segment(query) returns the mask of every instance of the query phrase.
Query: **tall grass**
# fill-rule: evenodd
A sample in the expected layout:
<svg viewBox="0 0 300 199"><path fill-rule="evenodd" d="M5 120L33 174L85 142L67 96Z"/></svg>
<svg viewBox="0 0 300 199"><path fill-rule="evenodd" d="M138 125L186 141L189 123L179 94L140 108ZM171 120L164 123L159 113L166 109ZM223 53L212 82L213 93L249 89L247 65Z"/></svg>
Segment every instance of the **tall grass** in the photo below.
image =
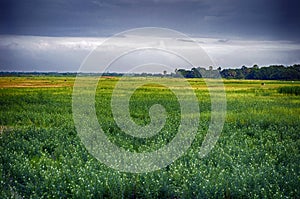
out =
<svg viewBox="0 0 300 199"><path fill-rule="evenodd" d="M282 87L278 88L278 92L280 93L287 94L296 95L300 95L300 86L284 86L286 87Z"/></svg>

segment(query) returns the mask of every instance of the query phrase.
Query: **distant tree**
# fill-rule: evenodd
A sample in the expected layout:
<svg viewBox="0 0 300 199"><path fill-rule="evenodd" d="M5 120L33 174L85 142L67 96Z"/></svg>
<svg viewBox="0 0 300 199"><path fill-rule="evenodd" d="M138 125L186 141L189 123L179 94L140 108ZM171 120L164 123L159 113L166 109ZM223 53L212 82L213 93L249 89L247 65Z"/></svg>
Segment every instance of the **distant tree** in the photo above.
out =
<svg viewBox="0 0 300 199"><path fill-rule="evenodd" d="M178 76L187 77L188 71L187 71L184 69L179 69L178 68L177 73Z"/></svg>
<svg viewBox="0 0 300 199"><path fill-rule="evenodd" d="M197 68L192 68L191 71L193 72L193 76L197 78L201 78L202 76L200 72Z"/></svg>
<svg viewBox="0 0 300 199"><path fill-rule="evenodd" d="M248 79L247 78L247 77L251 71L251 69L246 67L247 66L242 66L241 70L244 76L244 78Z"/></svg>
<svg viewBox="0 0 300 199"><path fill-rule="evenodd" d="M167 75L167 71L165 69L163 72L164 77L165 76Z"/></svg>
<svg viewBox="0 0 300 199"><path fill-rule="evenodd" d="M204 68L197 67L190 70L181 69L175 70L175 71L178 76L182 76L186 78L193 78L198 77L213 78L217 78L220 73L223 78L242 79L251 79L274 80L300 80L300 64L295 64L292 66L274 65L259 67L256 64L249 68L245 66L235 69L225 69L221 70L221 67L218 67L217 70L213 70L212 66L209 67L209 71Z"/></svg>
<svg viewBox="0 0 300 199"><path fill-rule="evenodd" d="M179 72L177 68L173 71L176 73L172 76L175 77L181 77L181 73Z"/></svg>
<svg viewBox="0 0 300 199"><path fill-rule="evenodd" d="M242 70L238 69L234 71L236 72L235 78L240 79L244 79L245 77Z"/></svg>
<svg viewBox="0 0 300 199"><path fill-rule="evenodd" d="M221 71L221 76L225 78L236 78L236 73L235 69L225 69Z"/></svg>
<svg viewBox="0 0 300 199"><path fill-rule="evenodd" d="M229 77L236 78L236 71L232 69L233 70L229 70Z"/></svg>

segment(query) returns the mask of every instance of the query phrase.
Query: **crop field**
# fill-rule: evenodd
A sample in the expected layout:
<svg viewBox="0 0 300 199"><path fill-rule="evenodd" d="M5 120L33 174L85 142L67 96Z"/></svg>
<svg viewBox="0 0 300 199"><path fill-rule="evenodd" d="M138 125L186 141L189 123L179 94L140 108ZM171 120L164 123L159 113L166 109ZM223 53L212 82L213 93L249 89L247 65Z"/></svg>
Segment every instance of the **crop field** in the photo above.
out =
<svg viewBox="0 0 300 199"><path fill-rule="evenodd" d="M0 104L1 108L0 123L0 198L300 198L300 99L299 90L300 82L294 81L238 80L224 80L227 106L225 123L217 143L207 156L200 158L199 150L209 127L211 112L211 102L209 92L203 79L188 79L198 100L200 112L200 120L197 134L191 145L185 154L163 169L145 173L132 173L115 170L100 162L87 151L76 131L72 111L72 94L75 77L28 76L24 77L0 77ZM177 133L180 123L180 117L189 117L180 114L180 105L174 93L167 87L154 84L147 84L137 89L131 97L129 105L131 117L136 124L145 125L151 123L149 112L150 107L157 103L165 107L167 114L165 124L159 133L149 138L137 138L122 132L114 120L111 107L111 97L115 86L119 79L115 77L102 77L99 81L95 97L95 108L98 121L106 135L113 144L133 153L143 153L157 150L171 141ZM147 77L128 77L125 81L133 81ZM166 78L171 84L184 79ZM186 88L179 88L182 93Z"/></svg>

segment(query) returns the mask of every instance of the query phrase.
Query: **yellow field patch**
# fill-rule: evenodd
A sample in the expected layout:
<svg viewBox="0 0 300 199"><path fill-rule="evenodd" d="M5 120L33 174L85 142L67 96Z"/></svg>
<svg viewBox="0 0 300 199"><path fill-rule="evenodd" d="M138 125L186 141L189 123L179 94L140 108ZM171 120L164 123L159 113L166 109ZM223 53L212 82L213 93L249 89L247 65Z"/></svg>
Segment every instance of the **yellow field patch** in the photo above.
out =
<svg viewBox="0 0 300 199"><path fill-rule="evenodd" d="M53 87L69 87L73 86L73 78L69 78L49 77L1 77L0 80L0 88L34 88Z"/></svg>

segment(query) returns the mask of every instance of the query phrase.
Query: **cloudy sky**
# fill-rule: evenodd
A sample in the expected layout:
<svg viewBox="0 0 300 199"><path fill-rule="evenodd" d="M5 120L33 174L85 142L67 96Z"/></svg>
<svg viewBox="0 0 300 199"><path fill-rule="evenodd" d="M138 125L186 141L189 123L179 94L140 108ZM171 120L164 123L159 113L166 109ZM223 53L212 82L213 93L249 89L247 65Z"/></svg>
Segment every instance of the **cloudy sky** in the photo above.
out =
<svg viewBox="0 0 300 199"><path fill-rule="evenodd" d="M76 71L88 54L92 50L114 34L134 28L149 27L159 27L172 29L186 34L198 43L212 59L215 64L224 68L233 68L243 66L278 64L288 65L300 62L300 12L298 11L300 4L297 0L190 0L62 0L0 0L0 71ZM182 39L182 45L187 42ZM125 41L119 41L125 45Z"/></svg>

